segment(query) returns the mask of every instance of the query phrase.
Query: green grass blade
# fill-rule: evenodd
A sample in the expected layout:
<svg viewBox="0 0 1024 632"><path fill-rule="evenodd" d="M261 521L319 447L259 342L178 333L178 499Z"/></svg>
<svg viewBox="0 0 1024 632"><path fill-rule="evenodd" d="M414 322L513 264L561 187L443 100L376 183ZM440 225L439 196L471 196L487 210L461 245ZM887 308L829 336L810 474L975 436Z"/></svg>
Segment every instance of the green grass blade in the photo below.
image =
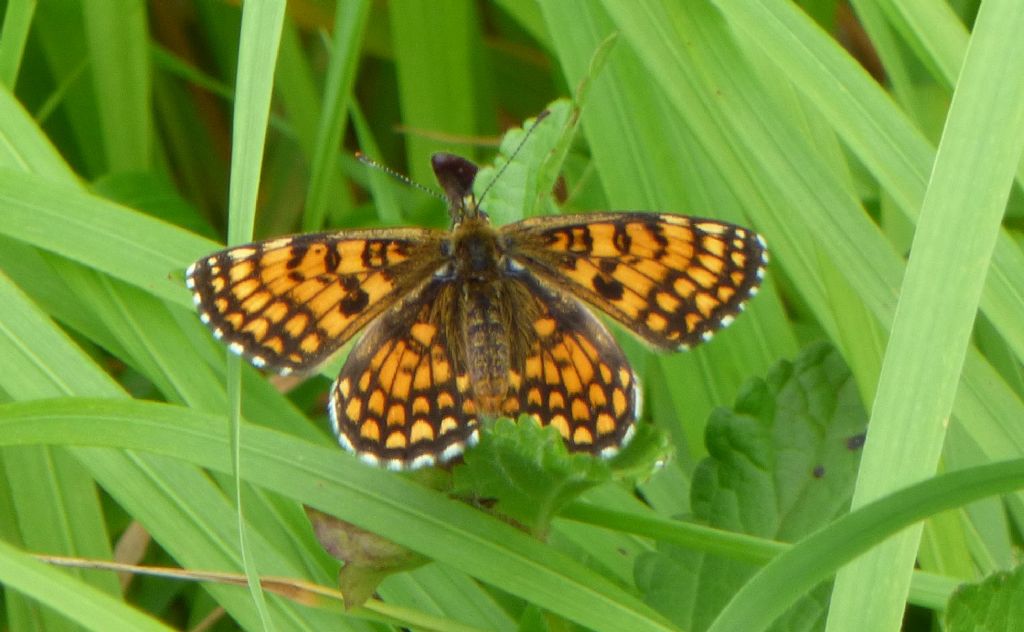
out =
<svg viewBox="0 0 1024 632"><path fill-rule="evenodd" d="M7 86L1 86L0 91L0 141L0 166L35 173L44 173L55 180L75 182L75 176L53 145L41 132L38 126Z"/></svg>
<svg viewBox="0 0 1024 632"><path fill-rule="evenodd" d="M253 231L273 85L273 80L285 11L285 2L265 2L245 5L243 9L233 123L232 163L229 198L228 244L234 245L251 241ZM231 448L236 504L238 510L237 525L241 558L252 596L264 628L274 629L263 591L245 517L247 512L243 504L241 444L243 440L241 421L241 358L231 356L228 360L227 373L228 408L232 439Z"/></svg>
<svg viewBox="0 0 1024 632"><path fill-rule="evenodd" d="M841 48L791 5L771 0L754 3L739 3L732 0L719 0L718 4L728 19L808 97L895 200L897 208L912 222L918 217L935 152L925 137L894 105L882 88ZM996 247L992 270L987 279L981 307L1013 348L1018 358L1024 358L1024 328L1019 327L1020 316L1024 313L1024 253L1007 231L1002 231Z"/></svg>
<svg viewBox="0 0 1024 632"><path fill-rule="evenodd" d="M154 295L191 308L192 302L183 282L184 269L191 261L218 248L215 242L99 197L85 193L79 188L56 183L52 179L35 176L8 169L0 169L0 233L78 262L142 288Z"/></svg>
<svg viewBox="0 0 1024 632"><path fill-rule="evenodd" d="M981 291L1013 178L1024 146L1024 83L1016 69L1024 63L1024 42L1018 35L1024 27L1024 4L993 2L981 9L954 98L919 221L883 366L853 506L857 507L906 484L931 476L937 466ZM839 574L832 599L830 630L848 629L853 621L869 629L896 629L899 624L920 535L920 528L908 531L872 551Z"/></svg>
<svg viewBox="0 0 1024 632"><path fill-rule="evenodd" d="M74 449L72 454L114 499L136 519L143 523L156 540L185 567L237 570L241 566L237 554L237 532L231 528L237 518L236 508L226 501L223 490L212 484L208 475L182 463L113 451ZM0 283L0 305L4 306L4 327L0 327L0 346L6 351L0 355L0 387L6 393L24 399L78 395L109 398L124 397L124 393L110 377L24 299L23 295L7 283ZM274 619L289 629L321 629L336 618L278 601L273 602ZM258 554L270 573L303 577L303 571L285 549L270 547L261 536L257 541ZM256 624L249 598L235 588L214 586L209 589L232 616L244 624ZM78 550L92 557L108 557L97 551ZM218 417L217 434L223 436L224 420ZM221 458L227 462L229 451L223 444ZM97 576L102 582L115 581L112 577ZM324 581L328 575L314 575Z"/></svg>
<svg viewBox="0 0 1024 632"><path fill-rule="evenodd" d="M154 130L150 115L151 86L152 82L147 23L146 4L139 0L118 0L114 2L95 2L82 5L92 80L94 84L107 164L110 171L123 171L148 167L151 163Z"/></svg>
<svg viewBox="0 0 1024 632"><path fill-rule="evenodd" d="M284 13L284 2L267 2L246 6L243 16L233 123L232 170L229 197L229 215L228 244L246 243L252 239L254 221L273 85L273 71L275 67Z"/></svg>
<svg viewBox="0 0 1024 632"><path fill-rule="evenodd" d="M306 503L465 572L588 627L601 630L671 629L634 597L565 554L543 544L503 522L389 472L367 467L348 455L258 427L246 427L243 460L252 465L243 471L248 481ZM226 435L216 430L223 418L171 405L125 400L64 400L0 405L0 444L51 443L116 447L158 453L225 473L231 469Z"/></svg>
<svg viewBox="0 0 1024 632"><path fill-rule="evenodd" d="M86 629L101 631L121 629L163 631L172 629L153 618L145 615L103 592L76 582L61 570L55 569L33 559L0 540L0 584L8 591L24 594L71 619Z"/></svg>
<svg viewBox="0 0 1024 632"><path fill-rule="evenodd" d="M339 0L336 4L335 24L331 44L331 59L328 69L321 110L321 117L317 128L313 150L310 179L302 226L305 231L319 230L323 228L328 204L339 195L340 183L336 182L338 149L344 131L359 58L358 52L362 45L364 32L371 4L363 0L355 1Z"/></svg>
<svg viewBox="0 0 1024 632"><path fill-rule="evenodd" d="M879 5L895 28L917 54L926 67L932 69L937 79L951 87L955 84L968 43L968 32L949 3L938 3L925 0L883 0Z"/></svg>
<svg viewBox="0 0 1024 632"><path fill-rule="evenodd" d="M89 45L81 7L65 0L38 3L32 33L37 36L45 70L54 80L53 94L39 110L51 120L54 115L67 117L71 128L62 138L61 144L65 155L73 155L81 166L79 172L82 177L92 178L109 172L109 165L95 87L89 72Z"/></svg>
<svg viewBox="0 0 1024 632"><path fill-rule="evenodd" d="M715 555L756 564L765 564L784 552L791 550L794 545L692 523L659 517L650 512L646 513L615 511L593 504L578 502L567 507L560 517L567 520L572 520L647 537L657 541L677 544L682 547L704 551ZM915 571L910 596L911 603L931 608L941 608L960 583L956 579L931 573Z"/></svg>
<svg viewBox="0 0 1024 632"><path fill-rule="evenodd" d="M486 58L475 53L482 38L476 5L466 0L454 0L438 3L427 0L399 0L388 5L394 55L404 124L412 129L406 140L410 176L417 182L434 182L428 159L435 151L452 151L452 143L426 138L423 133L473 135L493 129L493 122L488 114L486 84ZM463 146L459 151L472 159L476 153L473 148ZM449 97L458 94L457 100Z"/></svg>
<svg viewBox="0 0 1024 632"><path fill-rule="evenodd" d="M1024 459L976 467L948 474L908 487L864 506L850 513L803 540L765 566L736 595L710 628L709 632L741 629L753 631L768 629L774 619L818 582L826 579L848 561L895 533L931 515L988 496L1018 489L1024 484ZM858 616L848 620L851 626L859 626L869 614L862 611ZM892 628L857 628L862 629L900 629L898 624Z"/></svg>
<svg viewBox="0 0 1024 632"><path fill-rule="evenodd" d="M4 17L2 30L0 30L0 83L12 89L16 83L22 60L36 4L35 0L17 0L8 3Z"/></svg>
<svg viewBox="0 0 1024 632"><path fill-rule="evenodd" d="M110 539L93 480L72 455L61 449L35 447L22 450L3 450L0 454L0 478L8 489L14 512L4 517L5 528L21 546L33 551L62 555L106 558L111 555ZM55 395L45 384L55 378L62 383L61 393L71 393L73 387L63 377L41 368L35 358L48 351L44 342L38 339L33 330L34 320L42 316L0 271L0 331L0 357L7 359L4 370L20 358L41 371L20 371L3 379L0 385L5 398L30 399ZM101 590L112 596L120 592L114 578L74 571L73 575L83 584L83 590ZM42 610L35 625L59 626L65 623L50 610Z"/></svg>

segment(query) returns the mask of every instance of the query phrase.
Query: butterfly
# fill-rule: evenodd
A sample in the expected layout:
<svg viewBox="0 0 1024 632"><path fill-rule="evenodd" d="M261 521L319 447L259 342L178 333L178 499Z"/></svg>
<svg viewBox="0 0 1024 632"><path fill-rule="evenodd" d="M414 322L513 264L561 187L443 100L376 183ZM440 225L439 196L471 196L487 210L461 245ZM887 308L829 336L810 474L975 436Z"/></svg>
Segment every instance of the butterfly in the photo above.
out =
<svg viewBox="0 0 1024 632"><path fill-rule="evenodd" d="M731 322L759 287L767 260L765 240L749 229L716 220L661 213L611 212L536 217L499 227L493 226L472 192L478 166L461 157L440 152L432 157L432 168L445 194L451 218L450 231L421 228L358 229L283 237L230 248L203 257L189 267L185 276L202 321L232 350L256 365L286 374L307 371L321 363L362 330L329 393L329 418L339 443L366 462L397 471L448 462L478 440L481 422L498 417L528 415L558 431L570 451L610 456L631 438L640 407L640 387L627 358L607 328L585 304L599 308L656 349L679 350L697 345Z"/></svg>

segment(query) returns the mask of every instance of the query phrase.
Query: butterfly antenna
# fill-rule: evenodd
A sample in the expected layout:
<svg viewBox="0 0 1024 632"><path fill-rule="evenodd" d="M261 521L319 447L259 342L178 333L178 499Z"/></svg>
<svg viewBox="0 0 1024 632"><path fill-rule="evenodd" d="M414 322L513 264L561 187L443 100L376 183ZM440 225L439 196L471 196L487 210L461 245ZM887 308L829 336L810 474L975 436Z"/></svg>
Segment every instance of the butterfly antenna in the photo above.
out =
<svg viewBox="0 0 1024 632"><path fill-rule="evenodd" d="M361 163L370 167L377 169L409 186L441 200L446 202L446 198L433 189L414 181L407 176L398 172L393 169L370 158L360 151L356 151L355 156Z"/></svg>
<svg viewBox="0 0 1024 632"><path fill-rule="evenodd" d="M493 177L479 197L476 205L480 206L487 194L502 175L507 168L515 159L541 121L550 114L550 110L542 110L536 117L533 124L526 131L524 136L507 160L502 166L495 176Z"/></svg>

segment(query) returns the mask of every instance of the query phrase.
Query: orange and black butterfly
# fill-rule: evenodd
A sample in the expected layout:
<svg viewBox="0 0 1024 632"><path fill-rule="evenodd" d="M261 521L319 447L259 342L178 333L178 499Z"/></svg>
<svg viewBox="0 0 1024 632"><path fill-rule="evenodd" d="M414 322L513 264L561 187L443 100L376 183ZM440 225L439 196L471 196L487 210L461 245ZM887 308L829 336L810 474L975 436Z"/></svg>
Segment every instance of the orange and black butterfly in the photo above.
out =
<svg viewBox="0 0 1024 632"><path fill-rule="evenodd" d="M615 339L583 303L601 309L655 348L675 351L697 345L733 319L760 285L767 256L764 240L751 230L720 221L660 213L620 212L538 217L494 228L472 193L477 166L452 154L435 154L431 165L449 200L450 231L418 228L351 230L284 237L226 249L198 260L186 272L202 321L234 351L257 365L285 374L314 368L361 330L367 330L351 351L330 393L329 416L339 442L366 462L400 471L450 460L476 441L481 420L526 414L558 430L569 450L608 456L629 440L639 412L640 392L636 377Z"/></svg>

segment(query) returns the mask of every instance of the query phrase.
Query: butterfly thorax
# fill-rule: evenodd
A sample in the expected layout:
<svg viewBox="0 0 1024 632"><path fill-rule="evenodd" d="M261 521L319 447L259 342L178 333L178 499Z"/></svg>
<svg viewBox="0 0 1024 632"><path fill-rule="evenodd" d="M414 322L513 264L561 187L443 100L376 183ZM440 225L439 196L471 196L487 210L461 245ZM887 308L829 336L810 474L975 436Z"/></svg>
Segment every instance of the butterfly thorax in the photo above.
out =
<svg viewBox="0 0 1024 632"><path fill-rule="evenodd" d="M501 264L504 254L499 241L498 233L483 216L479 216L472 219L468 219L456 225L452 233L451 242L451 256L455 276L461 281L491 281L502 275Z"/></svg>

